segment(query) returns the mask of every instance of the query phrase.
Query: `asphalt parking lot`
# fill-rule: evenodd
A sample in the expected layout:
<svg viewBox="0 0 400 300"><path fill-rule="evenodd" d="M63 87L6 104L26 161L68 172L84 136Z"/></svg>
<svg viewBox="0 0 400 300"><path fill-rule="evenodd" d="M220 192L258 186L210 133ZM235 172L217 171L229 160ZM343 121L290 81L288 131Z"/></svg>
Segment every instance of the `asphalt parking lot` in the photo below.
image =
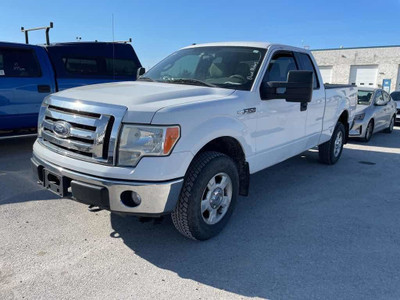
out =
<svg viewBox="0 0 400 300"><path fill-rule="evenodd" d="M157 222L140 223L136 217L114 215L106 211L89 212L86 206L70 200L57 199L52 193L42 190L31 178L30 158L33 138L24 138L0 142L0 299L84 299L88 298L119 299L201 299L220 298L229 299L253 297L276 299L400 299L400 293L400 190L397 182L400 177L400 127L390 135L381 133L375 135L369 144L353 141L347 145L338 164L334 166L326 166L318 163L316 152L312 150L252 176L250 197L240 199L230 223L220 236L206 242L196 242L184 238L175 230L169 217Z"/></svg>

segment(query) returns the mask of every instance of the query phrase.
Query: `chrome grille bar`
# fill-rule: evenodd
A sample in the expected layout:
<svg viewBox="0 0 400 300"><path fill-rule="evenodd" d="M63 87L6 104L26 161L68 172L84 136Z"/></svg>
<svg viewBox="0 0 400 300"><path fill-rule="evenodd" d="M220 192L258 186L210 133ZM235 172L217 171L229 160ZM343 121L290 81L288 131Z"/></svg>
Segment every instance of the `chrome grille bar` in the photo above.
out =
<svg viewBox="0 0 400 300"><path fill-rule="evenodd" d="M96 136L96 133L92 131L84 129L76 128L77 127L72 127L70 131L70 136L78 138L86 139L90 140L94 140ZM42 124L45 129L47 129L51 131L53 131L54 127L54 121L48 119L44 119Z"/></svg>
<svg viewBox="0 0 400 300"><path fill-rule="evenodd" d="M70 140L60 138L48 131L43 131L42 134L43 138L48 141L52 143L69 149L74 150L81 152L85 152L90 153L93 151L93 145L86 143Z"/></svg>
<svg viewBox="0 0 400 300"><path fill-rule="evenodd" d="M62 120L72 123L79 124L87 126L96 127L101 124L101 120L92 118L85 117L75 114L65 113L61 113L57 111L52 110L48 108L45 113L46 117L49 117L53 119Z"/></svg>
<svg viewBox="0 0 400 300"><path fill-rule="evenodd" d="M50 149L64 155L84 160L105 164L113 164L116 142L123 117L127 109L126 107L101 103L81 101L63 98L55 96L51 96L44 101L39 118L39 141Z"/></svg>

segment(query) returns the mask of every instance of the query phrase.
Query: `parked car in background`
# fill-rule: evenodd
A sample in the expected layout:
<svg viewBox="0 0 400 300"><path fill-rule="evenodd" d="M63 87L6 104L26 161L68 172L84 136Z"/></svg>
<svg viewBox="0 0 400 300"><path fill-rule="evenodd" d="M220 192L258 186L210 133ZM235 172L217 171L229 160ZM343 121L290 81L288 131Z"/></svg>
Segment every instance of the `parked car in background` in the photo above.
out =
<svg viewBox="0 0 400 300"><path fill-rule="evenodd" d="M213 237L223 229L232 214L238 195L248 195L249 175L319 145L319 156L322 163L333 165L339 160L354 117L357 100L357 88L351 85L325 86L312 54L307 49L275 44L251 42L233 42L193 45L175 52L134 82L112 83L73 88L51 95L45 99L40 110L38 136L34 149L32 161L37 179L44 187L63 197L72 197L80 202L101 207L115 212L146 216L158 216L172 213L173 224L186 237L203 240Z"/></svg>
<svg viewBox="0 0 400 300"><path fill-rule="evenodd" d="M96 42L59 43L41 46L24 44L0 42L0 134L7 134L9 130L15 131L21 129L36 128L39 109L44 98L51 93L78 86L115 81L132 81L136 79L137 71L141 64L131 44Z"/></svg>
<svg viewBox="0 0 400 300"><path fill-rule="evenodd" d="M391 95L392 99L396 102L397 106L396 122L400 122L400 91L395 91L391 93Z"/></svg>
<svg viewBox="0 0 400 300"><path fill-rule="evenodd" d="M354 123L351 129L350 134L351 137L358 137L367 142L369 141L374 133L384 130L387 133L392 133L396 117L396 103L387 92L381 89L367 88L359 88L358 93L358 103L356 111L356 115L354 119Z"/></svg>

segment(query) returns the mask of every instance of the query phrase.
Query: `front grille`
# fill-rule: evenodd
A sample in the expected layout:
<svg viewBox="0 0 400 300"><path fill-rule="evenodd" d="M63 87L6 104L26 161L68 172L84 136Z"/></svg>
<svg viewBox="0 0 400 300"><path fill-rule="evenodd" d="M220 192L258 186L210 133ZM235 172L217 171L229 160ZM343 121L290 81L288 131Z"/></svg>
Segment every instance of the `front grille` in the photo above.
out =
<svg viewBox="0 0 400 300"><path fill-rule="evenodd" d="M119 106L91 103L84 103L81 101L59 100L52 98L46 100L44 111L39 118L40 126L39 125L41 143L51 149L63 154L77 158L102 163L112 164L118 130L125 112L127 108ZM59 130L60 126L65 132Z"/></svg>

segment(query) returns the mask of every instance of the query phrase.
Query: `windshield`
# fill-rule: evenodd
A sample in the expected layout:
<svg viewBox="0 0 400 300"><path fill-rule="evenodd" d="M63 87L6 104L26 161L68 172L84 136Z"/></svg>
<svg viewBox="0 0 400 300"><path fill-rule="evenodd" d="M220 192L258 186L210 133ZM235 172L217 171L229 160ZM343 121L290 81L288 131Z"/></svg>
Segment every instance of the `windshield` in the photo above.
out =
<svg viewBox="0 0 400 300"><path fill-rule="evenodd" d="M400 101L400 92L393 92L391 95L392 99L395 101Z"/></svg>
<svg viewBox="0 0 400 300"><path fill-rule="evenodd" d="M265 49L245 47L212 46L214 47L198 47L179 50L166 58L143 75L139 80L151 80L161 82L176 84L186 84L227 88L245 90L250 90L266 51Z"/></svg>
<svg viewBox="0 0 400 300"><path fill-rule="evenodd" d="M367 91L359 90L358 93L358 104L361 105L369 105L371 102L371 98L374 92L372 91Z"/></svg>

